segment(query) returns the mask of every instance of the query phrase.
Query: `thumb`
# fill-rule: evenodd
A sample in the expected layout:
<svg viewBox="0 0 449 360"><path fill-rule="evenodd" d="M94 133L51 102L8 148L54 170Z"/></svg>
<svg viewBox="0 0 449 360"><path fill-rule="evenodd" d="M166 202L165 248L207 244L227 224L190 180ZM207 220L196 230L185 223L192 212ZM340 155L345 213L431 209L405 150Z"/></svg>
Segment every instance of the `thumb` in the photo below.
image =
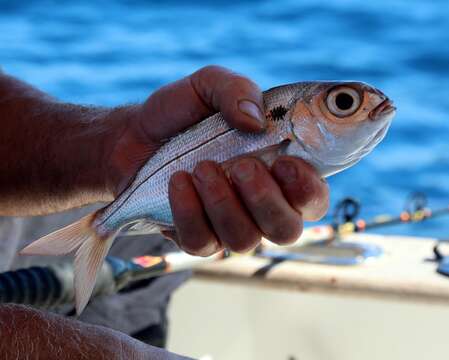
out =
<svg viewBox="0 0 449 360"><path fill-rule="evenodd" d="M256 132L264 129L266 120L263 109L263 98L260 89L250 80L219 66L207 66L187 77L163 87L150 96L143 106L142 127L151 140L159 141L168 138L202 120L218 112L222 112L224 119L231 126L244 131Z"/></svg>

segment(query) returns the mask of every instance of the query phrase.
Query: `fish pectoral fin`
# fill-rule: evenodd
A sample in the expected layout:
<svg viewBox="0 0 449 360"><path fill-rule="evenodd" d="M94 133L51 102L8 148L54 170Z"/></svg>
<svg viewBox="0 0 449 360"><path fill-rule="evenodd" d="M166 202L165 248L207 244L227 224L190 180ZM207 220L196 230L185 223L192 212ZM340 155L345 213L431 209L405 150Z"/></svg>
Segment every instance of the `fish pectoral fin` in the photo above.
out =
<svg viewBox="0 0 449 360"><path fill-rule="evenodd" d="M104 235L100 235L92 225L97 213L97 212L82 218L76 222L41 238L21 250L19 254L32 255L64 255L76 251L75 256L74 282L75 290L76 309L78 315L82 312L89 300L95 285L97 274L110 247L117 232Z"/></svg>
<svg viewBox="0 0 449 360"><path fill-rule="evenodd" d="M176 229L174 227L172 228L168 228L167 226L167 228L161 231L162 235L166 238L176 242L178 245L177 239L178 241L177 233Z"/></svg>
<svg viewBox="0 0 449 360"><path fill-rule="evenodd" d="M222 168L229 177L229 171L231 167L234 163L240 159L248 157L253 157L257 158L263 162L270 168L274 162L279 156L283 155L290 141L291 140L287 139L277 144L273 145L262 148L256 151L244 154L225 161L225 162L221 163Z"/></svg>
<svg viewBox="0 0 449 360"><path fill-rule="evenodd" d="M169 230L173 230L174 228L170 226L167 226L155 223L148 220L143 219L143 220L138 221L123 231L121 235L126 236L147 235L154 234L160 234L164 232L162 231Z"/></svg>

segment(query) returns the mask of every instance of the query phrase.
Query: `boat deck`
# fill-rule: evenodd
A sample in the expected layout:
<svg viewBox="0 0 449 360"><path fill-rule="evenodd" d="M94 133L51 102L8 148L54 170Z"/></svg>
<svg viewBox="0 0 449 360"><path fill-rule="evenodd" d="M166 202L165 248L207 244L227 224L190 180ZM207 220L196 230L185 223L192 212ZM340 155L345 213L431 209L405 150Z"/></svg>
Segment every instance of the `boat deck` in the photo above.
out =
<svg viewBox="0 0 449 360"><path fill-rule="evenodd" d="M344 239L355 242L367 242L380 246L385 253L378 258L369 259L363 264L347 266L338 266L306 263L294 261L284 261L276 263L269 259L250 256L233 256L222 261L201 266L195 270L195 275L198 279L254 285L270 288L280 288L302 292L321 292L344 293L361 296L403 299L409 301L416 301L449 303L449 278L436 273L437 264L433 259L433 247L436 243L436 239L364 234L352 234Z"/></svg>

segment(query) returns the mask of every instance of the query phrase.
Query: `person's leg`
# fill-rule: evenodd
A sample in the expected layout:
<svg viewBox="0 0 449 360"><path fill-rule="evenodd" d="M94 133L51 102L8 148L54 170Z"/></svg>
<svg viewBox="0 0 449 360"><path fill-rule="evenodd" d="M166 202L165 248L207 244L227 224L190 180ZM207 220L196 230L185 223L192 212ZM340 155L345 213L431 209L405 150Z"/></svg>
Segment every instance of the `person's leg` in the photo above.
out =
<svg viewBox="0 0 449 360"><path fill-rule="evenodd" d="M161 309L161 323L151 325L130 335L133 336L132 337L145 343L154 346L162 348L166 348L168 328L167 307Z"/></svg>

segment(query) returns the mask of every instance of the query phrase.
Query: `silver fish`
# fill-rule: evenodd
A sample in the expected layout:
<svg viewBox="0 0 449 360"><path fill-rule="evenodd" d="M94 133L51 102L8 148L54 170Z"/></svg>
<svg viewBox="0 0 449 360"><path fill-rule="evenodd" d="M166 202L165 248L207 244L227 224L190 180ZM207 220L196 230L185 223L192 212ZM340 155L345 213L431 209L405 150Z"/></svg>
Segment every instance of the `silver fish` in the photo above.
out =
<svg viewBox="0 0 449 360"><path fill-rule="evenodd" d="M277 87L264 92L265 111L268 122L267 130L261 134L244 133L228 126L219 112L169 140L140 170L131 185L113 202L97 212L83 218L77 222L37 240L22 250L21 254L62 255L75 251L75 285L77 314L81 313L90 298L95 282L97 273L118 232L131 224L148 232L173 228L173 220L168 198L168 183L172 174L181 170L191 172L197 163L203 160L212 160L222 164L225 171L235 159L244 155L258 157L269 166L280 155L290 155L300 157L313 165L322 177L326 177L352 166L368 153L384 138L395 112L392 102L380 91L366 84L358 82L299 82Z"/></svg>

